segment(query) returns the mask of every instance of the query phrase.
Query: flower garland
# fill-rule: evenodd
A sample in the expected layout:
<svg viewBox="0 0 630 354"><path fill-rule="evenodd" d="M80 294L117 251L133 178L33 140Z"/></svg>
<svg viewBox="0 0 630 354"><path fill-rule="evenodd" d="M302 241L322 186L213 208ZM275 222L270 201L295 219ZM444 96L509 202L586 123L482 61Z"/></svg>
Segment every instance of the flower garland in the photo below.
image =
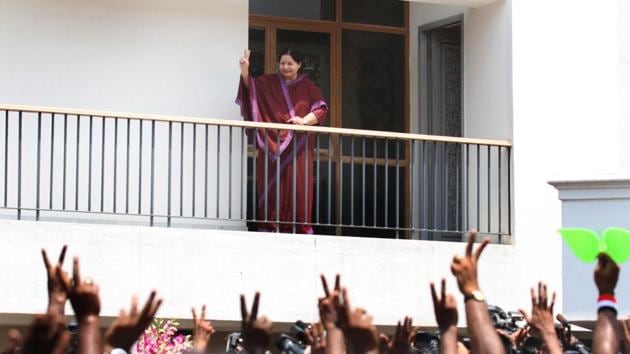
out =
<svg viewBox="0 0 630 354"><path fill-rule="evenodd" d="M139 339L136 345L136 349L137 353L154 354L180 354L192 349L192 343L191 336L182 334L176 335L179 323L174 320L155 319L150 326L146 328L143 334Z"/></svg>

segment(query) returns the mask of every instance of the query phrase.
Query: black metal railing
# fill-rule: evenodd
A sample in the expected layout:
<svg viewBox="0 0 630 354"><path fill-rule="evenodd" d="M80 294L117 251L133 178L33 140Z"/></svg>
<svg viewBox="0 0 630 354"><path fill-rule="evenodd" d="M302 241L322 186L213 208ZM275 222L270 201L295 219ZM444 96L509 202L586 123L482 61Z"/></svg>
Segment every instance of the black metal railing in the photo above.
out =
<svg viewBox="0 0 630 354"><path fill-rule="evenodd" d="M21 218L125 222L167 226L181 225L290 232L444 240L461 240L464 231L475 228L483 233L503 237L511 234L511 146L509 142L319 127L301 127L236 121L92 112L62 109L0 105L0 166L5 169L0 175L3 184L0 209L5 216Z"/></svg>

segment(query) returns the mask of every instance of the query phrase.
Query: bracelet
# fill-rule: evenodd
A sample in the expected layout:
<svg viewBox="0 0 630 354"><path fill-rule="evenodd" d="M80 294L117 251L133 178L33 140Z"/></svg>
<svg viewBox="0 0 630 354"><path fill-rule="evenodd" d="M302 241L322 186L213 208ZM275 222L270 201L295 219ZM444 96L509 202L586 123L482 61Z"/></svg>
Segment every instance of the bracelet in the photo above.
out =
<svg viewBox="0 0 630 354"><path fill-rule="evenodd" d="M616 297L612 294L602 294L598 296L597 301L597 306L598 312L604 309L612 309L616 314L617 312L617 301Z"/></svg>

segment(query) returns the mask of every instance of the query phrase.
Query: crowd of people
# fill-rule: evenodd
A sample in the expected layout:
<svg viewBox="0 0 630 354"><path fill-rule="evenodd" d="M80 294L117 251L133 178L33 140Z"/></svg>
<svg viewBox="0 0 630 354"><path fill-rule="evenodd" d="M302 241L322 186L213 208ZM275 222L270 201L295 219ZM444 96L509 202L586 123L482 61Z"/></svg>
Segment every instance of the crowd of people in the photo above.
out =
<svg viewBox="0 0 630 354"><path fill-rule="evenodd" d="M444 278L438 286L430 284L438 333L423 332L413 327L411 317L406 317L398 323L393 337L378 333L371 316L363 309L352 306L348 289L342 286L340 276L336 275L334 286L330 287L326 279L322 274L323 295L317 302L320 318L319 322L304 326L304 338L298 341L304 353L318 354L373 353L404 354L408 353L481 354L538 353L590 353L590 349L571 334L569 325L560 314L556 325L554 315L555 293L551 294L543 282L531 289L531 312L522 310L522 326L498 309L487 304L478 280L478 262L490 240L484 238L475 249L476 232L472 231L469 236L464 255L455 255L451 264L451 271L464 298L463 306L467 324L465 336L459 335L457 326L460 315L455 297L447 291ZM16 330L9 330L9 345L3 352L9 354L63 354L70 349L72 336L65 321L64 310L66 301L70 302L77 324L75 352L83 354L132 353L134 344L153 320L162 302L153 290L141 309L135 296L129 312L122 311L102 336L99 321L100 307L99 288L91 278L81 276L79 259L75 257L71 276L62 269L67 248L64 246L56 263L51 263L45 249L42 253L47 273L48 305L46 313L35 316L25 336ZM614 294L620 268L605 253L601 253L594 271L594 280L599 293L596 312L597 316L592 339L592 352L600 354L617 354L622 348L630 354L630 322L617 319L617 302ZM245 296L241 295L241 330L230 350L256 354L261 354L272 350L272 322L259 314L260 293L255 293L251 309L247 305ZM191 352L206 353L215 331L210 321L206 320L205 304L199 313L193 307L192 312L194 325Z"/></svg>

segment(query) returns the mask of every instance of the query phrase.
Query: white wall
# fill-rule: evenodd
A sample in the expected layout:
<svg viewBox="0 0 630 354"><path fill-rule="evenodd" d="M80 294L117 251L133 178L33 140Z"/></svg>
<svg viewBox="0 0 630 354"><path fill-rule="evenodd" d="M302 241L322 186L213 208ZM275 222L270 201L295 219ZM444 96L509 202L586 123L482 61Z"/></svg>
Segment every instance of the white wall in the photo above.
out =
<svg viewBox="0 0 630 354"><path fill-rule="evenodd" d="M464 103L464 126L465 136L479 138L512 140L512 45L512 0L494 4L469 10L464 19Z"/></svg>
<svg viewBox="0 0 630 354"><path fill-rule="evenodd" d="M517 269L514 278L522 280L515 286L522 289L540 279L550 282L553 288L562 291L561 242L555 231L561 224L560 204L554 189L545 182L562 177L576 177L589 173L603 174L614 173L627 168L628 132L627 106L628 88L627 70L628 64L627 26L625 22L627 3L611 0L600 2L597 6L584 2L528 0L524 1L508 1L472 10L412 4L412 33L424 22L464 12L464 111L466 136L504 138L513 140L514 184L514 246L517 251L512 261L528 264L528 269ZM413 116L417 118L417 107L412 107ZM412 90L412 102L418 97ZM426 10L436 15L420 14ZM412 57L412 65L416 65L417 59Z"/></svg>
<svg viewBox="0 0 630 354"><path fill-rule="evenodd" d="M630 172L630 154L626 153L630 150L630 21L628 21L628 15L630 12L630 2L623 0L618 0L618 13L619 36L620 73L619 77L620 83L620 100L621 106L619 131L621 146L619 150L621 157L621 171L626 173Z"/></svg>
<svg viewBox="0 0 630 354"><path fill-rule="evenodd" d="M511 45L511 0L476 8L410 2L410 74L413 79L411 85L411 123L412 131L418 131L419 123L418 52L418 27L424 25L457 15L464 14L463 53L463 105L464 135L473 138L502 139L512 140Z"/></svg>
<svg viewBox="0 0 630 354"><path fill-rule="evenodd" d="M101 286L102 316L116 316L121 306L128 306L132 293L138 293L141 299L154 287L165 301L158 317L189 319L191 305L209 304L208 316L222 329L235 327L240 319L238 295L244 292L250 302L256 289L262 292L260 312L277 322L312 321L317 319L316 299L322 295L319 273L326 273L331 279L336 272L341 272L343 285L348 286L353 305L366 308L378 324L393 325L405 315L413 315L415 324L434 326L434 318L428 282L448 278L448 292L459 293L454 279L450 272L450 263L454 254L463 254L464 243L434 242L348 237L271 234L213 230L152 228L147 227L1 220L0 227L3 231L3 246L0 250L0 278L12 287L0 303L0 323L25 321L25 317L11 315L43 312L46 303L45 276L40 251L43 246L54 257L64 243L69 244L67 260L78 254L81 258L81 273L94 279ZM514 246L490 245L480 261L480 283L490 302L513 310L528 304L525 290L513 285L514 275L531 268L528 264L514 261L519 252ZM459 324L464 326L465 316L461 315ZM71 269L69 260L64 268Z"/></svg>
<svg viewBox="0 0 630 354"><path fill-rule="evenodd" d="M513 268L505 271L510 275L509 286L497 287L495 296L502 296L509 292L516 302L527 303L530 287L540 280L546 281L555 290L562 292L561 245L554 233L560 222L559 207L554 194L547 194L543 204L538 196L549 188L545 180L535 177L539 170L530 168L524 169L529 160L538 161L549 152L533 154L529 147L524 147L516 142L516 134L524 134L534 142L538 133L532 130L518 132L512 99L516 92L512 93L513 55L512 49L513 41L512 22L516 12L511 1L504 1L474 9L430 4L411 4L412 62L413 77L417 78L417 28L421 25L459 14L464 14L463 53L464 59L463 106L465 137L514 140L514 174L513 187L516 193L513 197L513 246L513 255L509 262ZM417 82L412 87L412 120L417 120L418 114ZM497 263L492 266L500 269L505 264ZM527 157L520 157L517 152L525 153ZM518 58L527 62L529 56ZM485 172L485 160L480 170ZM485 179L485 173L481 173L482 183ZM486 190L483 186L482 196ZM500 306L505 304L495 303Z"/></svg>
<svg viewBox="0 0 630 354"><path fill-rule="evenodd" d="M0 4L0 47L3 53L0 57L0 102L7 103L65 107L124 112L170 114L231 119L240 119L239 111L234 103L238 81L238 56L247 44L248 0L188 0L175 2L166 0L143 0L130 2L121 0L99 1L62 0L58 1L28 0L20 1L2 0Z"/></svg>
<svg viewBox="0 0 630 354"><path fill-rule="evenodd" d="M22 1L0 1L0 77L0 103L64 107L119 112L150 113L230 119L241 119L239 109L234 103L238 81L238 57L247 44L248 0L206 1L202 0L170 1L90 1L65 0L59 1L26 0ZM125 119L119 121L116 171L114 172L114 119L105 122L105 141L101 140L102 120L97 116L93 122L91 207L100 211L101 197L101 152L105 150L103 169L104 187L104 211L113 211L114 175L117 175L117 212L125 209L125 177L129 174L129 211L135 214L138 204L139 170L142 170L142 214L150 213L151 125L148 121L143 127L142 165L139 164L139 130L137 121L132 122L128 133ZM217 155L225 166L232 158L232 213L235 218L242 217L241 130L233 132L232 144L234 155L229 154L228 129L223 129L218 153L216 127L209 127L207 158L205 150L205 127L200 124L197 128L195 209L197 217L205 215L204 194L209 199L207 215L214 216L218 208L227 213L229 170L218 168ZM74 186L79 185L79 209L88 210L89 116L82 117L80 147L76 147L76 116L69 116L67 126L67 206L74 206ZM180 158L180 125L174 123L172 155L172 214L179 214L180 163L183 164L183 215L192 215L193 125L185 126L183 163ZM35 207L36 199L37 133L36 114L25 114L23 120L22 207ZM155 137L155 213L165 215L167 211L168 124L157 122ZM53 208L61 209L63 182L63 115L54 117L55 134L53 180ZM17 111L9 117L8 199L10 206L17 206ZM50 165L51 117L45 113L42 118L41 206L48 207ZM208 158L208 190L205 190L205 162ZM75 163L79 159L79 182L75 178ZM125 157L127 153L131 156L127 172ZM131 134L130 145L126 145L127 134ZM5 113L1 115L3 135ZM221 180L221 189L217 190L217 180Z"/></svg>
<svg viewBox="0 0 630 354"><path fill-rule="evenodd" d="M535 264L550 262L548 269L555 269L557 260L561 257L560 239L555 230L561 225L560 206L555 190L545 182L551 180L570 177L575 178L588 173L603 174L617 171L619 166L619 95L617 17L616 1L603 1L594 6L587 2L529 0L513 2L513 105L515 226L517 231L517 242L536 242L538 247L532 251L527 260ZM534 276L544 277L542 273Z"/></svg>

